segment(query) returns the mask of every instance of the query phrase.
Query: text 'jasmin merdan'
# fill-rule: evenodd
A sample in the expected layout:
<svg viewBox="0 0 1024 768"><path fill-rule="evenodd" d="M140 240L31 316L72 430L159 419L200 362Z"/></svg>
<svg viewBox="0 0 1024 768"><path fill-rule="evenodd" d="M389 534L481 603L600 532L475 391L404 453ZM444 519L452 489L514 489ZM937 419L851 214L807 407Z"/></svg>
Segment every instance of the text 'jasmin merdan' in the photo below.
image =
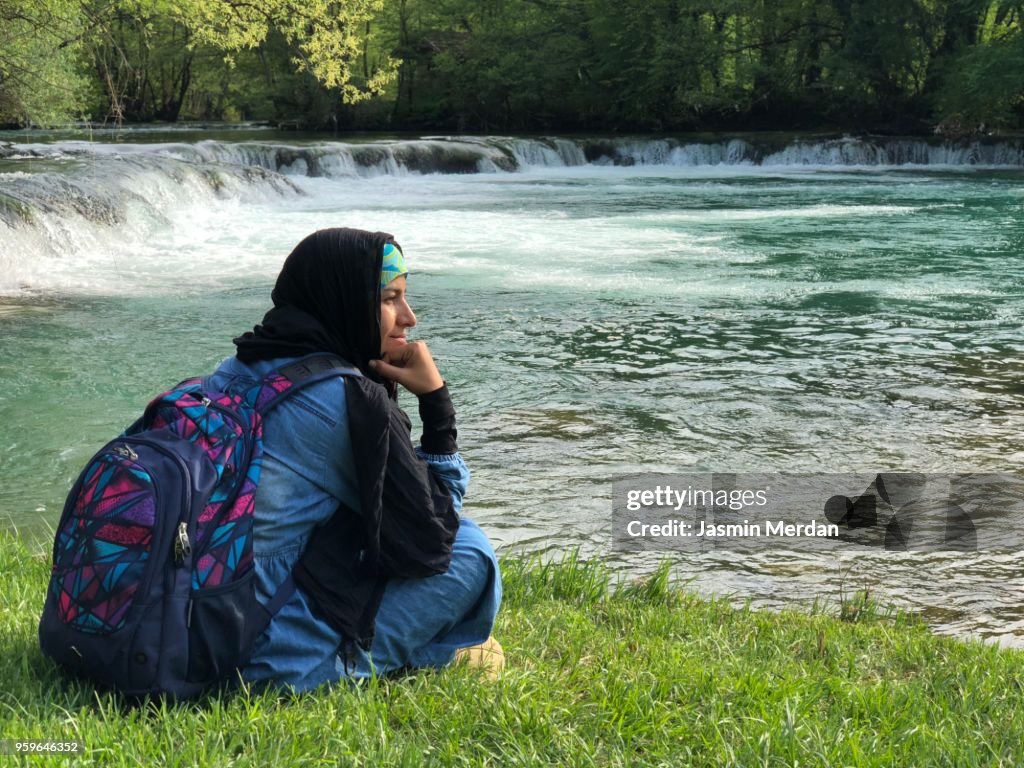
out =
<svg viewBox="0 0 1024 768"><path fill-rule="evenodd" d="M672 538L703 537L707 538L720 537L743 538L778 537L839 537L839 527L834 524L823 524L813 520L805 524L792 524L781 520L775 521L766 521L762 524L753 524L746 520L742 523L732 524L711 524L701 520L694 524L678 520L670 520L661 524L649 524L638 521L630 521L625 528L629 537L667 537Z"/></svg>
<svg viewBox="0 0 1024 768"><path fill-rule="evenodd" d="M628 490L626 508L631 511L636 511L646 507L672 507L676 512L685 507L699 507L712 506L727 507L732 510L740 510L747 506L766 506L768 488L752 490L724 490L694 489L691 485L682 490L677 490L668 485L659 485L652 489L636 490Z"/></svg>

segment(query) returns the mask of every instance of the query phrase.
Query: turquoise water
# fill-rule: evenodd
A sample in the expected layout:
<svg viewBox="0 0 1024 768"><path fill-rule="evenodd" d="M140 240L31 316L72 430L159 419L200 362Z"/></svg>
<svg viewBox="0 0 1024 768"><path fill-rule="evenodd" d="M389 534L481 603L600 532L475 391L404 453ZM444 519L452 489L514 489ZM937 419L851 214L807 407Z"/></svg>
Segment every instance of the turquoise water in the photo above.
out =
<svg viewBox="0 0 1024 768"><path fill-rule="evenodd" d="M1024 169L1018 166L685 162L663 151L631 166L589 163L555 143L518 147L518 171L501 171L483 149L478 173L413 173L401 153L426 152L413 143L389 145L392 155L360 166L334 155L267 163L267 147L219 142L197 157L190 146L38 144L33 151L11 152L0 169L0 201L18 199L20 215L0 217L0 519L43 541L81 464L165 385L208 369L233 350L229 340L259 320L280 262L301 236L326 225L386 229L403 244L411 262L410 298L459 407L461 448L475 474L467 509L504 549L555 552L578 546L630 573L650 568L649 560L610 552L611 481L644 471L1014 471L1024 458L1020 443L1024 363ZM1024 644L1024 567L1014 555L869 553L831 555L765 552L741 559L719 555L681 556L675 573L695 588L771 606L836 597L860 587L923 613L938 630ZM830 157L819 147L804 157Z"/></svg>

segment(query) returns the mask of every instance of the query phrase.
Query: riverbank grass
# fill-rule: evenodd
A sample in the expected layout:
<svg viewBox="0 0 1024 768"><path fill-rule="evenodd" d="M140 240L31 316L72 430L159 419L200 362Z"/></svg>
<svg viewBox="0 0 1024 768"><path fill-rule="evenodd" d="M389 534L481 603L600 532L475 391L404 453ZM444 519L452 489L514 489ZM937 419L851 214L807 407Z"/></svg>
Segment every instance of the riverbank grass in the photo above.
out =
<svg viewBox="0 0 1024 768"><path fill-rule="evenodd" d="M1024 653L931 635L923 624L859 607L845 616L736 609L722 601L702 599L670 587L668 565L646 580L618 584L602 564L569 557L557 564L505 559L506 598L495 634L504 645L509 667L498 681L489 681L465 667L417 673L356 688L339 687L296 697L243 691L216 694L196 703L134 707L84 684L66 682L38 650L36 628L49 565L10 533L0 536L0 739L75 739L85 746L78 756L36 758L84 765L255 766L278 765L572 765L738 765L1007 766L1024 764Z"/></svg>

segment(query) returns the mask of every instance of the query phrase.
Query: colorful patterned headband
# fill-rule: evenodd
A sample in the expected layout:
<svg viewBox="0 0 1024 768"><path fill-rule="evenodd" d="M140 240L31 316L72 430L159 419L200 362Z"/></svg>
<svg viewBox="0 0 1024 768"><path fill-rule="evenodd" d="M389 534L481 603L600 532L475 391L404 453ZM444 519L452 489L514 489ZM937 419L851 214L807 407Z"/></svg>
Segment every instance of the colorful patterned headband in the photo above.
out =
<svg viewBox="0 0 1024 768"><path fill-rule="evenodd" d="M409 272L402 250L393 243L386 243L383 249L383 257L380 282L381 291L391 282L398 277Z"/></svg>

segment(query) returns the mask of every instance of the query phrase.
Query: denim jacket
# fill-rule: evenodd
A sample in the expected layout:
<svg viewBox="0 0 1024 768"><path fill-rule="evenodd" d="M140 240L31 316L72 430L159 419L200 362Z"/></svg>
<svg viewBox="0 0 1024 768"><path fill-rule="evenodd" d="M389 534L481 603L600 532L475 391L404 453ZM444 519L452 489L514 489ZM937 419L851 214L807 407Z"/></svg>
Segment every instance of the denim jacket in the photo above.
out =
<svg viewBox="0 0 1024 768"><path fill-rule="evenodd" d="M258 599L265 605L291 572L310 537L335 513L340 503L359 512L360 498L347 419L345 381L339 376L307 386L278 405L265 417L263 466L255 503L254 552ZM259 640L243 676L250 680L271 680L303 690L340 677L336 656L342 637L319 616L303 591L297 589ZM239 391L253 385L265 374L294 360L286 358L246 364L233 357L224 360L207 380L210 385L221 390ZM456 512L460 512L469 481L469 471L459 454L430 455L416 450L442 485L449 490Z"/></svg>

